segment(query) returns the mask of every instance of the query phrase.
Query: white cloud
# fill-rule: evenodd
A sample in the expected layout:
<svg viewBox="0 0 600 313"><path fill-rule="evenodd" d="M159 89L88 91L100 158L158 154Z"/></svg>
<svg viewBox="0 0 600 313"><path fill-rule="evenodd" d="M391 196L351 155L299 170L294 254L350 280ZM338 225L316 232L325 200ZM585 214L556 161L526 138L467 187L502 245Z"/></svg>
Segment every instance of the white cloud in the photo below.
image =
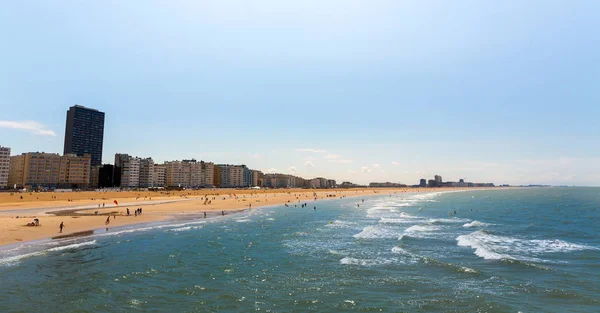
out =
<svg viewBox="0 0 600 313"><path fill-rule="evenodd" d="M354 174L358 172L355 170L349 170L348 173L350 174Z"/></svg>
<svg viewBox="0 0 600 313"><path fill-rule="evenodd" d="M309 160L307 161L303 164L307 167L313 167L315 166L313 162Z"/></svg>
<svg viewBox="0 0 600 313"><path fill-rule="evenodd" d="M349 164L354 162L353 160L343 159L332 159L334 160L330 160L330 162L335 163Z"/></svg>
<svg viewBox="0 0 600 313"><path fill-rule="evenodd" d="M289 169L291 173L292 174L296 174L297 172L297 168L293 166L292 165Z"/></svg>
<svg viewBox="0 0 600 313"><path fill-rule="evenodd" d="M376 168L380 168L380 164L372 164L372 167Z"/></svg>
<svg viewBox="0 0 600 313"><path fill-rule="evenodd" d="M320 153L326 153L326 151L324 150L315 149L303 148L300 148L296 149L296 151L303 152Z"/></svg>
<svg viewBox="0 0 600 313"><path fill-rule="evenodd" d="M360 168L361 172L366 173L370 173L371 171L371 169L369 167L365 166L364 166Z"/></svg>
<svg viewBox="0 0 600 313"><path fill-rule="evenodd" d="M390 163L395 166L399 166L401 164L398 162L394 161Z"/></svg>
<svg viewBox="0 0 600 313"><path fill-rule="evenodd" d="M333 159L337 159L342 156L338 154L328 154L324 156L325 159L329 159L331 160Z"/></svg>
<svg viewBox="0 0 600 313"><path fill-rule="evenodd" d="M266 173L277 173L279 170L275 168L270 168L266 170L263 171Z"/></svg>
<svg viewBox="0 0 600 313"><path fill-rule="evenodd" d="M34 121L0 121L0 128L4 128L24 130L28 131L34 134L45 136L56 136L55 132L46 128L44 125Z"/></svg>

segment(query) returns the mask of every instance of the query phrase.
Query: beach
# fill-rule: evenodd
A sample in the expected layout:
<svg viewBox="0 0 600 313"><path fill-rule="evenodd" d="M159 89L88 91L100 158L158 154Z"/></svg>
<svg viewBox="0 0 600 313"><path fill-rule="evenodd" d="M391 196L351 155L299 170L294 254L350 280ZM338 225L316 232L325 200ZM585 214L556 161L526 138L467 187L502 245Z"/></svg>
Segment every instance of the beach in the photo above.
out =
<svg viewBox="0 0 600 313"><path fill-rule="evenodd" d="M105 192L89 191L84 192L0 193L0 246L14 244L101 229L105 229L141 223L157 222L188 215L190 219L200 217L206 212L208 217L224 214L266 206L286 204L299 206L304 203L311 207L317 205L314 200L335 199L346 197L362 197L413 192L426 192L450 190L461 190L457 188L366 188L364 189L289 189L255 190L217 189L170 191L109 191ZM39 219L40 226L25 226L33 222L35 218ZM142 208L142 214L137 216L134 212L138 208ZM62 223L66 226L60 234L58 226ZM131 213L127 217L128 207Z"/></svg>

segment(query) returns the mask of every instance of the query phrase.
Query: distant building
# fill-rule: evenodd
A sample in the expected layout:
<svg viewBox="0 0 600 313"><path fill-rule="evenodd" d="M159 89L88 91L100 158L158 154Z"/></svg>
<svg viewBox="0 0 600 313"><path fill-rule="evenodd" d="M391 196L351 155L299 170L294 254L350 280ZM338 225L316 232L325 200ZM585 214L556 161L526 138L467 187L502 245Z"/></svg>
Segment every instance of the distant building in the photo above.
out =
<svg viewBox="0 0 600 313"><path fill-rule="evenodd" d="M96 166L91 166L90 169L90 179L89 188L99 188L100 169L102 168L102 165L98 165Z"/></svg>
<svg viewBox="0 0 600 313"><path fill-rule="evenodd" d="M113 183L115 187L120 187L121 185L122 163L132 157L127 154L120 153L116 153L115 156L114 166L113 177Z"/></svg>
<svg viewBox="0 0 600 313"><path fill-rule="evenodd" d="M143 158L145 159L140 159L139 172L139 187L144 188L153 187L154 164L154 162L152 158Z"/></svg>
<svg viewBox="0 0 600 313"><path fill-rule="evenodd" d="M10 169L10 155L11 149L7 147L0 146L0 189L3 189L8 187L12 188L12 186L8 186L8 181Z"/></svg>
<svg viewBox="0 0 600 313"><path fill-rule="evenodd" d="M165 187L166 183L166 166L164 165L158 164L154 164L152 175L152 182L151 187Z"/></svg>
<svg viewBox="0 0 600 313"><path fill-rule="evenodd" d="M101 188L110 188L115 187L114 178L114 165L109 164L105 164L99 168L98 175L98 187Z"/></svg>
<svg viewBox="0 0 600 313"><path fill-rule="evenodd" d="M62 155L49 153L32 152L10 157L11 161L8 184L12 186L16 185L19 188L30 188L34 189L47 188L88 188L90 183L90 171L91 155L87 154L80 156L73 154Z"/></svg>
<svg viewBox="0 0 600 313"><path fill-rule="evenodd" d="M201 181L201 186L206 187L210 187L214 186L214 164L211 162L207 162L201 161L201 176L202 174Z"/></svg>
<svg viewBox="0 0 600 313"><path fill-rule="evenodd" d="M427 183L426 179L420 179L419 187L427 187Z"/></svg>
<svg viewBox="0 0 600 313"><path fill-rule="evenodd" d="M252 185L253 186L258 186L263 187L262 180L264 179L264 175L263 172L257 170L253 170Z"/></svg>
<svg viewBox="0 0 600 313"><path fill-rule="evenodd" d="M373 182L369 184L369 187L378 188L400 188L407 187L407 185L398 183L387 182L381 183L377 182Z"/></svg>
<svg viewBox="0 0 600 313"><path fill-rule="evenodd" d="M141 159L137 157L131 157L124 160L121 164L121 183L120 188L136 188L140 187L140 171Z"/></svg>
<svg viewBox="0 0 600 313"><path fill-rule="evenodd" d="M435 174L434 179L436 182L437 186L441 186L443 181L442 182L442 177L440 175L436 175Z"/></svg>
<svg viewBox="0 0 600 313"><path fill-rule="evenodd" d="M242 187L247 187L256 186L253 184L254 180L253 178L254 172L248 168L244 165L242 165L242 169L243 171L242 175L243 175L242 183Z"/></svg>
<svg viewBox="0 0 600 313"><path fill-rule="evenodd" d="M91 166L101 165L102 159L104 124L105 113L99 111L94 109L84 107L76 104L68 109L67 114L64 145L64 154L75 154L80 156L91 154Z"/></svg>
<svg viewBox="0 0 600 313"><path fill-rule="evenodd" d="M438 187L436 180L428 180L428 187Z"/></svg>

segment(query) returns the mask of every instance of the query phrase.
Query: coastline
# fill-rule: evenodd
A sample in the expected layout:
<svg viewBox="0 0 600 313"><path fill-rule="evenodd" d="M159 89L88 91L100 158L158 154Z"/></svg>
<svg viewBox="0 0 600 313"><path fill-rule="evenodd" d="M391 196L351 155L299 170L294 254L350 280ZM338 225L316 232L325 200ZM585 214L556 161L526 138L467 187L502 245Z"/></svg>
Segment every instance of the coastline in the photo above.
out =
<svg viewBox="0 0 600 313"><path fill-rule="evenodd" d="M211 217L220 216L222 210L226 215L242 212L248 209L256 209L270 206L287 204L291 206L306 203L310 207L317 201L350 197L368 197L402 193L427 193L502 189L500 188L369 188L365 189L336 189L322 190L290 189L261 191L243 190L205 190L176 192L180 195L177 199L175 193L160 197L153 196L154 200L148 200L150 196L139 191L137 198L129 198L131 192L122 193L124 197L112 199L105 197L90 200L96 192L82 192L76 194L81 200L73 200L71 206L66 206L60 200L54 203L42 200L38 201L31 200L17 207L11 207L10 203L0 202L0 248L24 245L37 241L79 237L75 234L92 234L100 230L107 230L143 224L163 222L180 219L191 216L195 219L203 217L204 213ZM118 201L121 205L111 205L98 208L99 201L106 202ZM41 226L23 226L35 218L39 218ZM133 211L141 206L143 211L141 215L135 216ZM62 222L66 223L64 231L60 234L58 225ZM46 193L46 197L58 196L56 193ZM62 197L75 196L66 192ZM126 214L126 208L130 208L130 216ZM105 225L107 217L111 223Z"/></svg>

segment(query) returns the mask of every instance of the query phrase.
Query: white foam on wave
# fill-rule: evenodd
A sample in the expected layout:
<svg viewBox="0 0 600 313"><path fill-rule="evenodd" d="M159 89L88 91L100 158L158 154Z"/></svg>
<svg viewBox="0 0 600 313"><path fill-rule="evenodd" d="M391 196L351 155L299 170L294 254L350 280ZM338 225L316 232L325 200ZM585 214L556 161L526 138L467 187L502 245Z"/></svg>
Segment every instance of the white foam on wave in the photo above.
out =
<svg viewBox="0 0 600 313"><path fill-rule="evenodd" d="M361 259L348 257L344 257L344 258L340 260L340 264L347 265L353 265L366 266L366 267L382 265L390 264L394 262L392 259L380 259L382 258L374 259Z"/></svg>
<svg viewBox="0 0 600 313"><path fill-rule="evenodd" d="M6 266L13 265L19 262L20 260L35 256L38 256L46 254L46 251L39 251L37 252L29 253L5 257L0 259L0 266Z"/></svg>
<svg viewBox="0 0 600 313"><path fill-rule="evenodd" d="M387 227L383 227L379 225L371 225L373 226L368 226L364 228L360 233L353 235L354 238L363 239L378 239L393 238L397 238L399 234L397 230L394 230Z"/></svg>
<svg viewBox="0 0 600 313"><path fill-rule="evenodd" d="M430 225L413 225L405 230L405 233L424 232L431 232L440 230L441 228L440 226Z"/></svg>
<svg viewBox="0 0 600 313"><path fill-rule="evenodd" d="M78 243L62 246L60 246L48 249L47 251L55 252L56 251L61 251L71 249L75 249L83 246L94 245L96 244L96 240L91 240L93 241L90 241Z"/></svg>
<svg viewBox="0 0 600 313"><path fill-rule="evenodd" d="M557 239L549 240L530 240L490 234L482 230L478 230L469 234L461 235L456 238L458 246L463 246L475 249L474 253L478 256L485 259L508 259L539 262L551 262L538 258L539 254L562 253L585 250L597 250L600 248L579 244L571 243Z"/></svg>
<svg viewBox="0 0 600 313"><path fill-rule="evenodd" d="M183 227L170 229L167 231L174 232L180 232L195 229L199 229L203 227L204 226L185 226L187 227Z"/></svg>
<svg viewBox="0 0 600 313"><path fill-rule="evenodd" d="M353 226L357 223L351 222L338 220L334 220L336 221L331 222L325 226L329 227L342 228Z"/></svg>
<svg viewBox="0 0 600 313"><path fill-rule="evenodd" d="M32 257L45 255L49 252L54 252L66 250L71 249L75 249L83 246L92 245L96 245L96 239L91 241L83 242L54 247L53 248L43 249L38 251L11 255L0 258L0 266L8 266L16 264L20 261ZM10 249L14 251L16 249ZM54 242L51 243L54 244Z"/></svg>
<svg viewBox="0 0 600 313"><path fill-rule="evenodd" d="M416 222L412 219L400 218L381 218L379 221L379 223L384 224L403 224L412 223Z"/></svg>
<svg viewBox="0 0 600 313"><path fill-rule="evenodd" d="M463 223L472 221L470 219L462 218L434 218L436 219L432 219L428 220L428 223L434 224L447 223Z"/></svg>
<svg viewBox="0 0 600 313"><path fill-rule="evenodd" d="M245 223L253 221L250 219L236 219L238 220L234 220L239 223Z"/></svg>
<svg viewBox="0 0 600 313"><path fill-rule="evenodd" d="M475 220L474 221L467 223L465 223L462 227L466 228L483 227L489 226L490 224Z"/></svg>

